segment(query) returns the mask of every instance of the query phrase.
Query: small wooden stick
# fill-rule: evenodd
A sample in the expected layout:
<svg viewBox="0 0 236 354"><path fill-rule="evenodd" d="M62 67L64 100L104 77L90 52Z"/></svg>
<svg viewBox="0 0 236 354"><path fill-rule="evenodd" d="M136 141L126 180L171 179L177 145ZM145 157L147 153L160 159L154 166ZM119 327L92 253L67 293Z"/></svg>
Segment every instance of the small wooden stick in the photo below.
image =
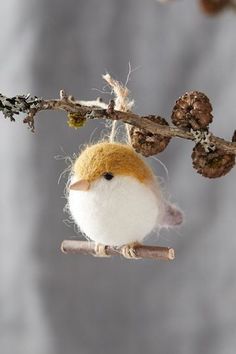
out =
<svg viewBox="0 0 236 354"><path fill-rule="evenodd" d="M175 257L175 253L173 248L163 247L158 246L140 245L136 244L138 245L134 245L132 250L135 254L137 258L150 259L169 260L173 260ZM61 245L61 251L66 254L80 254L98 256L96 253L96 245L94 242L73 240L64 240ZM104 246L105 253L103 257L121 255L122 257L122 247L110 246Z"/></svg>

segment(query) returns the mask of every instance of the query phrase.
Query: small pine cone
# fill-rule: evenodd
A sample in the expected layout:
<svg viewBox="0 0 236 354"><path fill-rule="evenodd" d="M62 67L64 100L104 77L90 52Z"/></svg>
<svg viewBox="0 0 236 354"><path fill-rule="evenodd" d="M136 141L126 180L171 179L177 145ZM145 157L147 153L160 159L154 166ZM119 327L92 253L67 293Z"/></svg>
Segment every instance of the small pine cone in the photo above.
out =
<svg viewBox="0 0 236 354"><path fill-rule="evenodd" d="M204 12L209 15L214 15L219 13L229 5L229 0L200 0L200 6L203 11Z"/></svg>
<svg viewBox="0 0 236 354"><path fill-rule="evenodd" d="M222 150L217 148L215 151L207 153L201 144L197 144L193 150L192 156L193 166L197 171L199 173L205 177L211 178L215 178L220 177L225 175L232 169L235 164L235 155L230 153L226 153L226 152Z"/></svg>
<svg viewBox="0 0 236 354"><path fill-rule="evenodd" d="M213 117L211 113L212 111L212 107L210 102L207 96L203 93L196 91L188 92L177 100L172 112L172 116L171 118L174 125L184 128L197 130L202 128L206 128L212 121Z"/></svg>
<svg viewBox="0 0 236 354"><path fill-rule="evenodd" d="M134 126L130 129L130 135L132 147L134 148L136 152L140 153L144 156L146 157L154 155L159 153L163 151L166 147L171 139L171 137L165 137L159 134L152 134L152 133ZM151 116L144 117L142 118L147 118L152 121L162 125L168 125L167 121L163 118L156 116L149 115Z"/></svg>

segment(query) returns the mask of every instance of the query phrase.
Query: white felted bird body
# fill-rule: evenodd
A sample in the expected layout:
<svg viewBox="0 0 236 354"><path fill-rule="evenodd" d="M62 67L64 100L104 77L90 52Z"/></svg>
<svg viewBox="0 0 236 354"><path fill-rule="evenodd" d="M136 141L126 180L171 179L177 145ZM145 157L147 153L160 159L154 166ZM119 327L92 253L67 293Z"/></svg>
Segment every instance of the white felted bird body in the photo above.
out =
<svg viewBox="0 0 236 354"><path fill-rule="evenodd" d="M73 167L68 196L68 204L71 215L80 230L90 239L98 243L113 246L120 246L136 242L140 242L156 228L169 227L181 224L183 219L181 211L174 206L170 204L164 199L158 182L150 167L147 164L129 145L117 143L103 142L87 147L79 156L74 163Z"/></svg>

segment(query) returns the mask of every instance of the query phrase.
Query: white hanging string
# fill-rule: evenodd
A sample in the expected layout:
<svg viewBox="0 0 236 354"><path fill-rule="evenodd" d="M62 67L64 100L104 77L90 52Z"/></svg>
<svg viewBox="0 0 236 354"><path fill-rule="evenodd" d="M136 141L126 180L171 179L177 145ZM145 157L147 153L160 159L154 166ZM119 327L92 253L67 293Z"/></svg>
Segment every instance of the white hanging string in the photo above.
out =
<svg viewBox="0 0 236 354"><path fill-rule="evenodd" d="M114 79L113 79L109 73L108 73L104 75L103 74L103 78L110 86L115 96L115 106L114 108L119 111L127 112L130 111L134 104L134 101L129 98L130 91L128 90L127 86ZM111 132L109 138L110 143L115 141L116 134L117 122L115 119L112 124ZM125 124L126 129L127 141L130 143L129 125ZM130 73L128 76L129 77Z"/></svg>

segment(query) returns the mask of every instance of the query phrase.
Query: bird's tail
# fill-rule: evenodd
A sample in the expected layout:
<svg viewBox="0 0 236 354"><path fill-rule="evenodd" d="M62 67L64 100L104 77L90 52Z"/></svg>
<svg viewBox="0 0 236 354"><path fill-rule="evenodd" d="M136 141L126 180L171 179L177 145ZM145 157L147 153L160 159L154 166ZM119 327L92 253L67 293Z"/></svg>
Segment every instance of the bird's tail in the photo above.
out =
<svg viewBox="0 0 236 354"><path fill-rule="evenodd" d="M158 222L159 226L162 228L170 228L181 225L184 221L184 215L180 208L179 208L175 205L168 202L164 201L161 209L162 209Z"/></svg>

